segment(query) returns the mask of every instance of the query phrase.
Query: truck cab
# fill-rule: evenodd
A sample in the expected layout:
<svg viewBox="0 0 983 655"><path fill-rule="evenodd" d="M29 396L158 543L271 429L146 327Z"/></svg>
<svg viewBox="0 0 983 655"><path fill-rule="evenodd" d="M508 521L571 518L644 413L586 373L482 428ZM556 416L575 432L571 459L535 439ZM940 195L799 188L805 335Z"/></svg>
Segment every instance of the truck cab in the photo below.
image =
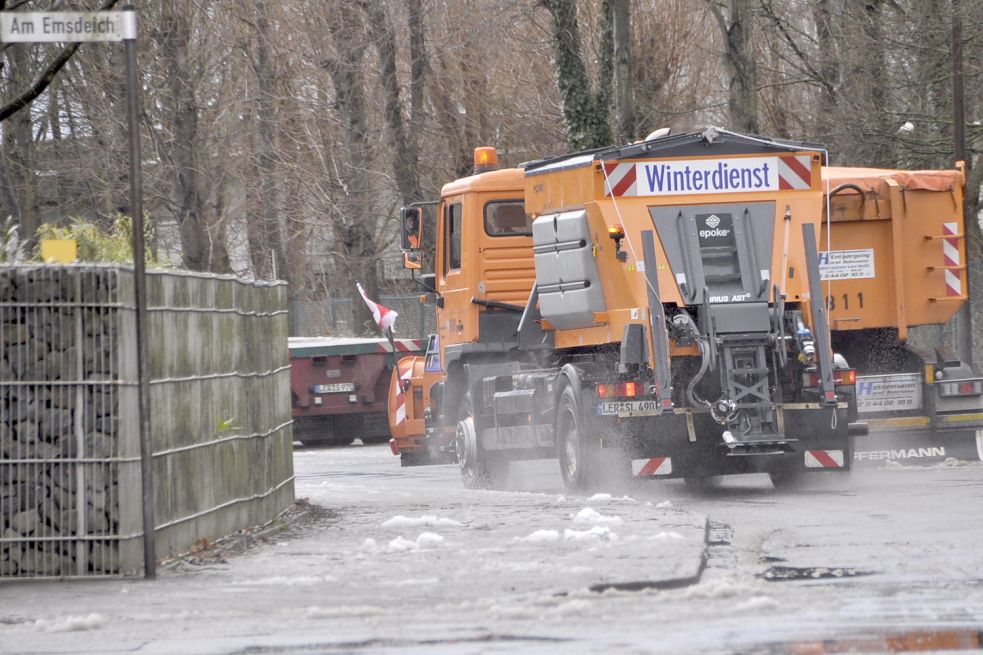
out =
<svg viewBox="0 0 983 655"><path fill-rule="evenodd" d="M461 358L504 353L517 348L517 326L535 280L531 220L524 210L524 170L517 168L498 169L495 148L478 148L475 152L475 174L444 185L432 222L425 221L423 206L404 208L402 244L408 268L423 268L425 260L433 263L433 275L425 278L431 293L420 298L436 306L437 325L424 357L403 359L397 371L405 371L402 382L394 375L391 393L390 423L394 437L391 444L394 454L400 454L404 464L422 464L446 460L453 445L453 423L466 394L462 383ZM432 416L432 421L424 421L424 412Z"/></svg>

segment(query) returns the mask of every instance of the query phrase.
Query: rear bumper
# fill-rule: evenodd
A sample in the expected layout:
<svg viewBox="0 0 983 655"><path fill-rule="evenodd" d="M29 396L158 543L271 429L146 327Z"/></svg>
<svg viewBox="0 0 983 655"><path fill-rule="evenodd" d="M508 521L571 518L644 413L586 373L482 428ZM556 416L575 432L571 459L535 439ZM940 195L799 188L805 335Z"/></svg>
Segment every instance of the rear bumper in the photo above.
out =
<svg viewBox="0 0 983 655"><path fill-rule="evenodd" d="M722 436L723 428L706 413L679 409L672 415L639 419L625 430L626 448L633 459L667 457L672 459L671 471L663 477L702 477L733 474L771 472L793 468L808 469L806 454L810 451L838 451L843 462L842 468L851 468L853 457L852 439L846 404L835 409L835 421L832 408L821 408L817 405L801 403L782 405L780 424L785 437L784 446L758 451L727 447Z"/></svg>

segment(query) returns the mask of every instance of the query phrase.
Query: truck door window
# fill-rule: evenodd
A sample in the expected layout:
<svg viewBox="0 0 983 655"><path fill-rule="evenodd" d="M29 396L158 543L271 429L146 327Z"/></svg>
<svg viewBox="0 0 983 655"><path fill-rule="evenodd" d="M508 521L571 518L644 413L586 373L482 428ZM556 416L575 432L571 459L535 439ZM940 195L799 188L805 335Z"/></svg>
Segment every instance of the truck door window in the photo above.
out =
<svg viewBox="0 0 983 655"><path fill-rule="evenodd" d="M493 201L486 204L484 210L484 221L486 233L490 236L528 236L532 234L530 218L526 214L524 210L524 202L520 200L506 200L502 201Z"/></svg>
<svg viewBox="0 0 983 655"><path fill-rule="evenodd" d="M445 217L446 225L446 242L448 246L445 271L460 269L461 265L461 257L462 245L461 241L462 221L462 204L459 202L447 205Z"/></svg>

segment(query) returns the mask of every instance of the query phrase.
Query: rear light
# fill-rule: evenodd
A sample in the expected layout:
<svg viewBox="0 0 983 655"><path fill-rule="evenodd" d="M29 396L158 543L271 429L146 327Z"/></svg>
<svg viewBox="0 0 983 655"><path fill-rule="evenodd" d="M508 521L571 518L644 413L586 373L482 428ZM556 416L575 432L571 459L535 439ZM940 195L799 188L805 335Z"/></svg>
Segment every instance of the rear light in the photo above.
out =
<svg viewBox="0 0 983 655"><path fill-rule="evenodd" d="M856 373L854 369L837 369L833 371L833 379L834 385L856 385ZM820 387L820 377L818 371L808 371L803 374L803 387Z"/></svg>
<svg viewBox="0 0 983 655"><path fill-rule="evenodd" d="M641 388L638 383L629 381L630 382L607 383L597 384L597 394L599 398L630 397L635 397L640 394Z"/></svg>
<svg viewBox="0 0 983 655"><path fill-rule="evenodd" d="M978 395L983 394L983 380L977 379L972 380L956 381L944 382L939 384L939 392L941 396L948 397Z"/></svg>

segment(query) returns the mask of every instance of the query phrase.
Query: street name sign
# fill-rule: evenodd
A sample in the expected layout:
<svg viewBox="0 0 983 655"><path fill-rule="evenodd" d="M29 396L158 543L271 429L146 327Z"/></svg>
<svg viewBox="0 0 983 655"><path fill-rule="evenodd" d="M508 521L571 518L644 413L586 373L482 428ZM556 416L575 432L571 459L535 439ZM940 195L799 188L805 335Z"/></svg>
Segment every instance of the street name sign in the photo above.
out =
<svg viewBox="0 0 983 655"><path fill-rule="evenodd" d="M0 12L0 42L67 42L118 41L136 38L136 13L131 11L97 11L93 12Z"/></svg>

